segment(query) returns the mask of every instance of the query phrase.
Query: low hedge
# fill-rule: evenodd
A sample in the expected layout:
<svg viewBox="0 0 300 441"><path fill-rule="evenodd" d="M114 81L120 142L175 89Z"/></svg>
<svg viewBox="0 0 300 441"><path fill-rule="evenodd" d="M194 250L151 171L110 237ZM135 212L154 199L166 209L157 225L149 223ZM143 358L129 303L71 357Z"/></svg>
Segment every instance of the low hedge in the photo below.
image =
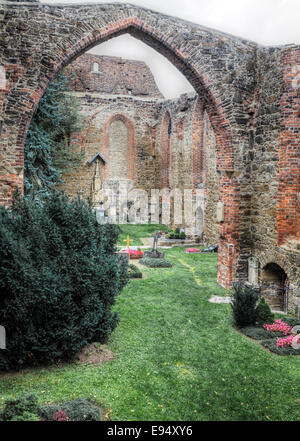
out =
<svg viewBox="0 0 300 441"><path fill-rule="evenodd" d="M165 259L155 258L143 257L145 258L140 259L139 263L148 267L155 268L163 268L172 267L172 263Z"/></svg>
<svg viewBox="0 0 300 441"><path fill-rule="evenodd" d="M39 415L40 407L38 403L37 395L30 393L24 393L16 398L10 398L6 400L4 404L4 408L0 415L0 421L37 421L40 419Z"/></svg>
<svg viewBox="0 0 300 441"><path fill-rule="evenodd" d="M261 340L272 339L276 337L283 337L283 334L279 332L272 332L268 331L261 327L248 326L250 327L245 327L240 329L241 332L248 337L249 337L256 340Z"/></svg>
<svg viewBox="0 0 300 441"><path fill-rule="evenodd" d="M46 405L41 407L40 411L40 415L44 420L48 421L57 420L59 414L63 412L67 416L68 420L73 421L102 421L102 416L99 408L91 403L86 399L80 398L70 401L52 405Z"/></svg>
<svg viewBox="0 0 300 441"><path fill-rule="evenodd" d="M4 408L0 416L0 421L37 421L41 420L46 421L101 421L102 417L100 409L85 398L80 398L62 403L40 406L38 403L38 398L36 394L25 392L18 397L13 399L11 398L6 400L4 404Z"/></svg>
<svg viewBox="0 0 300 441"><path fill-rule="evenodd" d="M281 317L281 320L286 323L290 326L293 327L295 326L300 325L300 320L298 318L294 317Z"/></svg>
<svg viewBox="0 0 300 441"><path fill-rule="evenodd" d="M133 279L142 278L143 274L142 273L138 268L136 265L130 264L128 267L128 274L129 278Z"/></svg>

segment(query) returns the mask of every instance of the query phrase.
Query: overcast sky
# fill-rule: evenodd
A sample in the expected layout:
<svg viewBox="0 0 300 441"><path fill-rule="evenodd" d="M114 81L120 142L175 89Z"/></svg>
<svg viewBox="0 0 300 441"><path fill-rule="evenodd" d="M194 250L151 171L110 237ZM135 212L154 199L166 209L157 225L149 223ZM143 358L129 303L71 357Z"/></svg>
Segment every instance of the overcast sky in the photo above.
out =
<svg viewBox="0 0 300 441"><path fill-rule="evenodd" d="M293 43L300 44L300 0L134 0L130 1L121 0L117 2L135 4L181 18L215 29L248 39L264 45L277 45ZM91 52L102 55L120 56L124 58L143 60L149 65L154 75L159 88L166 97L171 98L187 91L193 90L191 86L178 70L161 55L141 42L127 35L123 35L93 48ZM43 3L110 3L109 1L93 0L86 1L80 0L73 1L69 0L42 0Z"/></svg>

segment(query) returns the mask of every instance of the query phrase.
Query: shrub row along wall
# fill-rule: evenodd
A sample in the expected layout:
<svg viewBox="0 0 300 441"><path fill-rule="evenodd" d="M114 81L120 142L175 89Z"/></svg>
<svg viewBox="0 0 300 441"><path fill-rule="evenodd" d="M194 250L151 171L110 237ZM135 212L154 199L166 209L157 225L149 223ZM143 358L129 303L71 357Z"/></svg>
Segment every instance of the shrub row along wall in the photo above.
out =
<svg viewBox="0 0 300 441"><path fill-rule="evenodd" d="M257 257L261 266L274 261L285 270L291 284L291 295L294 301L299 293L299 157L299 47L294 45L272 48L266 47L175 18L129 4L63 5L0 3L0 63L3 78L0 97L1 132L0 145L1 164L0 201L4 204L10 204L13 185L23 186L23 146L29 122L36 105L49 83L61 68L67 65L84 52L103 41L126 32L143 41L168 58L190 81L202 102L214 132L216 149L216 166L219 184L219 199L224 205L224 219L219 228L218 280L223 286L230 287L233 280L248 278L248 257ZM182 132L182 124L178 122L177 132ZM127 90L131 86L128 79Z"/></svg>

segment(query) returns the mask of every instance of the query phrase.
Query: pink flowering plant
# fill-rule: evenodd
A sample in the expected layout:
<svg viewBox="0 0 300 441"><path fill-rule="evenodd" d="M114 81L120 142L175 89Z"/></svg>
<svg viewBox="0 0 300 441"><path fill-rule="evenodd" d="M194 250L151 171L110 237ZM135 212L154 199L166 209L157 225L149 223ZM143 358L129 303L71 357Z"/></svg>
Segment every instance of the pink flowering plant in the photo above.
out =
<svg viewBox="0 0 300 441"><path fill-rule="evenodd" d="M263 328L271 332L279 332L283 334L283 335L287 337L285 338L278 337L276 343L277 347L282 348L292 346L293 343L297 344L299 341L300 335L297 335L294 331L293 333L293 328L286 323L284 322L280 319L277 320L275 320L275 323L270 325L271 324L265 324L264 323Z"/></svg>
<svg viewBox="0 0 300 441"><path fill-rule="evenodd" d="M280 319L276 319L278 320L275 320L274 324L264 324L263 327L265 329L268 331L273 332L279 332L286 336L290 334L291 334L292 327L287 324Z"/></svg>
<svg viewBox="0 0 300 441"><path fill-rule="evenodd" d="M52 420L57 421L68 421L69 417L68 419L67 413L62 410L59 410L59 411L54 414L53 413Z"/></svg>

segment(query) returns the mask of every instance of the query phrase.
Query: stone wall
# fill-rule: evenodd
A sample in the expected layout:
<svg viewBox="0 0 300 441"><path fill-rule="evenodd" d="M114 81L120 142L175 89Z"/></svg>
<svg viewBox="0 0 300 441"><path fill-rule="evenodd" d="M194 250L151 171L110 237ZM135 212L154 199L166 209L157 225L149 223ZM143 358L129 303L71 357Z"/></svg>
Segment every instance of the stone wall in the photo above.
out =
<svg viewBox="0 0 300 441"><path fill-rule="evenodd" d="M256 91L255 102L253 108L253 141L252 150L249 154L251 169L251 221L250 235L252 255L258 258L259 264L259 281L262 282L266 267L270 265L280 268L287 276L289 283L288 310L295 311L299 305L300 287L300 245L299 234L300 206L299 200L300 188L300 164L299 131L300 127L299 108L300 103L298 78L300 62L300 50L288 47L282 49L272 48L258 50L258 83L259 87Z"/></svg>
<svg viewBox="0 0 300 441"><path fill-rule="evenodd" d="M89 53L81 56L73 63L65 68L67 75L71 73L74 77L72 81L72 90L79 92L84 92L89 91L107 94L138 96L142 97L149 96L164 99L156 84L153 76L149 68L144 62L140 61L123 59L119 57L101 56Z"/></svg>

